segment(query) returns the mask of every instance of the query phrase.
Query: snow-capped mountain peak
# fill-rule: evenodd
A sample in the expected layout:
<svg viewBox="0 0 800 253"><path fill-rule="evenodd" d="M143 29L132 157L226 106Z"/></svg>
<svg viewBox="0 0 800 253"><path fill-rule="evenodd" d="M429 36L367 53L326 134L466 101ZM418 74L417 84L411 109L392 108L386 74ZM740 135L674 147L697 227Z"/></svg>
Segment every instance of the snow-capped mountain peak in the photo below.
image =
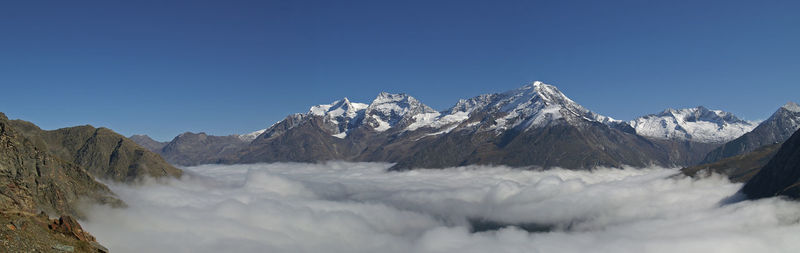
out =
<svg viewBox="0 0 800 253"><path fill-rule="evenodd" d="M516 89L501 93L486 94L467 99L460 99L454 106L447 110L435 120L430 121L427 125L436 128L450 125L450 129L442 132L448 132L453 126L470 118L473 113L480 112L498 116L491 122L472 122L466 126L479 126L479 128L498 131L515 128L527 129L545 126L554 122L561 122L576 123L588 121L592 121L610 125L615 124L626 124L621 121L594 113L576 103L565 95L555 86L536 81Z"/></svg>
<svg viewBox="0 0 800 253"><path fill-rule="evenodd" d="M416 99L404 93L396 94L381 92L366 109L364 123L379 132L385 131L398 124L403 123L413 124L416 120L415 117L419 119L425 118L427 119L439 117L439 112L423 104ZM426 115L420 118L419 115Z"/></svg>
<svg viewBox="0 0 800 253"><path fill-rule="evenodd" d="M572 100L565 95L555 86L538 81L517 89L502 93L489 105L491 110L507 113L505 117L497 120L496 129L504 129L522 127L526 129L544 126L562 119L572 124L584 121L594 121L602 123L617 122L612 118L596 114L583 107Z"/></svg>
<svg viewBox="0 0 800 253"><path fill-rule="evenodd" d="M319 105L311 107L308 114L313 116L324 117L325 126L322 126L332 132L332 136L340 138L344 138L353 126L355 121L362 117L368 106L367 104L351 102L347 97L329 104Z"/></svg>
<svg viewBox="0 0 800 253"><path fill-rule="evenodd" d="M236 136L240 139L244 141L250 142L257 138L260 135L266 131L268 129L263 129L255 131L246 134L238 135Z"/></svg>
<svg viewBox="0 0 800 253"><path fill-rule="evenodd" d="M784 105L781 107L789 111L794 112L800 112L800 105L799 105L795 103L790 101L791 102L788 102Z"/></svg>
<svg viewBox="0 0 800 253"><path fill-rule="evenodd" d="M731 113L718 110L711 110L702 106L682 109L667 109L657 114L647 115L636 119L629 122L639 135L661 139L667 139L688 140L709 143L719 143L729 141L738 137L752 130L757 124L740 119Z"/></svg>
<svg viewBox="0 0 800 253"><path fill-rule="evenodd" d="M331 118L343 117L347 117L351 118L356 117L359 111L366 109L368 106L367 104L359 103L351 103L347 97L329 104L319 105L311 107L308 114L319 116L327 116Z"/></svg>

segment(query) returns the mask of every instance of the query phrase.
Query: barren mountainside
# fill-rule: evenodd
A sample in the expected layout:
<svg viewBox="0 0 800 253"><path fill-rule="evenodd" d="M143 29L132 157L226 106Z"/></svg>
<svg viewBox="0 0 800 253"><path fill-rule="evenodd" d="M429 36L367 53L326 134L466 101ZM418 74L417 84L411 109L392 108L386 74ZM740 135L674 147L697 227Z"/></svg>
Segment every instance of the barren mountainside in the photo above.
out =
<svg viewBox="0 0 800 253"><path fill-rule="evenodd" d="M796 131L780 148L771 160L754 176L744 185L741 191L750 199L756 199L777 196L786 196L795 199L800 198L800 131Z"/></svg>
<svg viewBox="0 0 800 253"><path fill-rule="evenodd" d="M108 252L106 248L99 244L92 235L82 229L74 217L85 217L80 207L92 203L106 204L115 207L122 207L126 205L116 197L107 186L96 179L103 179L129 183L148 177L179 177L182 171L168 164L156 154L149 151L130 140L108 129L82 126L46 131L29 122L18 120L9 120L0 112L0 220L5 225L0 228L2 247L10 252L34 251L41 252L61 251L94 252Z"/></svg>
<svg viewBox="0 0 800 253"><path fill-rule="evenodd" d="M96 177L103 179L109 179L124 182L129 182L140 179L144 176L157 177L169 176L179 177L183 172L165 161L158 155L140 146L135 142L106 128L96 128L88 125L64 128L48 131L43 130L29 122L14 119L10 123L29 139L46 148L52 154L65 161L71 162L83 168Z"/></svg>

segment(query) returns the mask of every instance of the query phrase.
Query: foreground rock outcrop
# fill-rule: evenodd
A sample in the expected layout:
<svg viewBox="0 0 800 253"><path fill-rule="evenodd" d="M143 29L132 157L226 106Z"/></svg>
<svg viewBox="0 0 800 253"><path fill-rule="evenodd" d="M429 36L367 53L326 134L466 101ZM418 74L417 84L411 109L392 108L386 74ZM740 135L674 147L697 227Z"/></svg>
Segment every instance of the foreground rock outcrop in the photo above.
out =
<svg viewBox="0 0 800 253"><path fill-rule="evenodd" d="M0 247L7 252L91 252L102 253L109 252L107 248L98 243L92 235L82 229L75 219L71 216L62 216L56 219L49 219L47 215L43 213L36 215L30 213L20 212L0 212Z"/></svg>
<svg viewBox="0 0 800 253"><path fill-rule="evenodd" d="M99 182L83 168L51 154L46 147L24 136L13 128L4 114L0 113L0 211L19 211L31 213L37 213L43 211L53 215L59 215L64 214L81 216L76 207L82 198L94 202L121 205L121 203L106 186Z"/></svg>
<svg viewBox="0 0 800 253"><path fill-rule="evenodd" d="M106 204L115 207L125 206L107 186L97 180L97 178L122 182L135 182L145 177L177 177L183 174L180 170L168 164L157 155L136 144L132 141L108 129L83 126L46 131L29 122L9 119L0 112L0 225L0 247L10 252L108 252L105 248L96 242L93 236L81 228L76 219L85 217L79 207L91 203ZM47 217L60 217L53 221Z"/></svg>

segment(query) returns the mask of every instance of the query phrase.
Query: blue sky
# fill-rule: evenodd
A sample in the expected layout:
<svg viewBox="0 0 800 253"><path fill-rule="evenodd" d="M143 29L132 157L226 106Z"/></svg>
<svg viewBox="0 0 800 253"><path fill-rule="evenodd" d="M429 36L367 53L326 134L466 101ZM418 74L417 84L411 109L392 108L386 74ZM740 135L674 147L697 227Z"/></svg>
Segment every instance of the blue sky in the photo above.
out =
<svg viewBox="0 0 800 253"><path fill-rule="evenodd" d="M292 113L307 111L310 106L329 102L347 96L354 101L369 102L381 91L408 93L436 109L446 109L460 98L508 90L538 79L555 85L574 100L595 112L625 120L669 108L700 106L727 110L749 120L763 119L787 101L800 101L800 4L796 1L205 1L30 1L0 2L0 105L9 118L22 118L49 129L86 124L109 127L125 135L143 133L165 141L184 131L205 132L219 135L248 132L266 127Z"/></svg>

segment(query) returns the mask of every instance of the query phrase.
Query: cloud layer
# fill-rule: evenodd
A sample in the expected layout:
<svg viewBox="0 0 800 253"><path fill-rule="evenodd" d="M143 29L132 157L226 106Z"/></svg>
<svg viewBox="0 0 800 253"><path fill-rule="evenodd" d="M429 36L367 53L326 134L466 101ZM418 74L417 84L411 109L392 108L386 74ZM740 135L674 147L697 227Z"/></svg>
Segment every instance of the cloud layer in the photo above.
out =
<svg viewBox="0 0 800 253"><path fill-rule="evenodd" d="M151 183L139 186L112 185L112 189L130 206L125 209L114 209L102 206L92 206L83 226L114 252L799 252L800 244L795 235L800 234L800 204L778 199L767 199L720 206L720 201L735 193L741 185L731 183L719 176L700 180L670 177L676 170L659 168L643 169L597 169L591 172L562 170L524 171L501 167L476 166L438 170L420 170L404 172L386 172L387 164L365 163L307 164L209 165L186 168L192 176L159 184ZM477 220L497 224L531 224L551 228L550 232L529 232L513 226L482 232L473 232L470 221Z"/></svg>

